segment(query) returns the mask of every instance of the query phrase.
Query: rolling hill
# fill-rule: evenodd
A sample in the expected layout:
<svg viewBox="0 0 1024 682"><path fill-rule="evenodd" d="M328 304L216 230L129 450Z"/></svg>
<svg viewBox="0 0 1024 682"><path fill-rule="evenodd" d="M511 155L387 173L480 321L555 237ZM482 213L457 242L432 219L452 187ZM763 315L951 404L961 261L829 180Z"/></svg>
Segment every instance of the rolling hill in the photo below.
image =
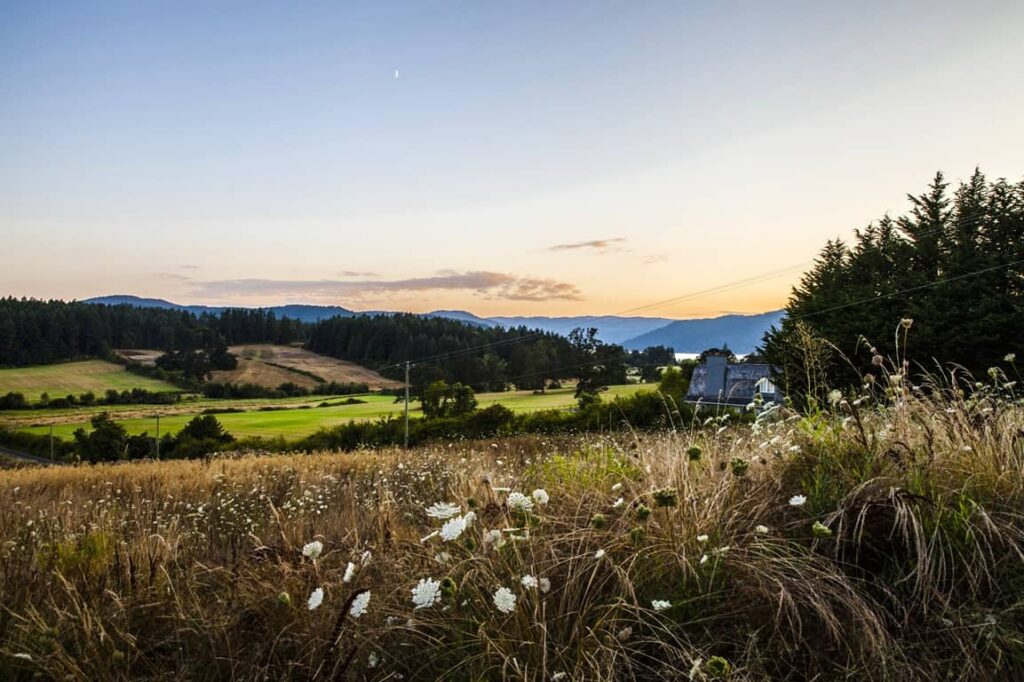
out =
<svg viewBox="0 0 1024 682"><path fill-rule="evenodd" d="M729 315L715 318L679 320L625 341L623 345L630 350L641 350L647 347L661 345L672 347L677 352L700 352L706 349L726 345L736 353L748 353L761 343L764 333L772 326L778 324L784 315L784 311L779 310L753 315Z"/></svg>

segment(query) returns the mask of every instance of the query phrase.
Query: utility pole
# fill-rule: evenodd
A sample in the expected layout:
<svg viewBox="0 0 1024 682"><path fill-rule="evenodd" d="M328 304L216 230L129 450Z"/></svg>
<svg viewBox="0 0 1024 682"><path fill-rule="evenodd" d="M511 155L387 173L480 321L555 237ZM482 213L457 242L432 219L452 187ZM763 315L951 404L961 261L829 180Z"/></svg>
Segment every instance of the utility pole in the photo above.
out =
<svg viewBox="0 0 1024 682"><path fill-rule="evenodd" d="M159 460L160 458L160 416L158 413L156 416L156 459Z"/></svg>
<svg viewBox="0 0 1024 682"><path fill-rule="evenodd" d="M410 363L407 359L405 363L405 395L404 418L404 447L408 449L409 441L409 404L410 390L409 386L410 382Z"/></svg>

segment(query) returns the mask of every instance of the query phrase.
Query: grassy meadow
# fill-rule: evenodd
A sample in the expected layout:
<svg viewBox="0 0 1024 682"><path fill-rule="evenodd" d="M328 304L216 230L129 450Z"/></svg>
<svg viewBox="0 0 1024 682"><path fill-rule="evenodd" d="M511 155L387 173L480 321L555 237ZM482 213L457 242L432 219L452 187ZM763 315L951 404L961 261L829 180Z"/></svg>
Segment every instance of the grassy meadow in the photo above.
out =
<svg viewBox="0 0 1024 682"><path fill-rule="evenodd" d="M1024 408L1019 399L980 392L968 401L953 392L926 397L898 386L887 399L837 398L831 408L800 415L780 408L764 412L752 426L718 418L675 433L516 439L392 450L104 465L0 471L0 679L145 679L236 680L666 680L1007 680L1024 678Z"/></svg>
<svg viewBox="0 0 1024 682"><path fill-rule="evenodd" d="M172 392L181 390L169 383L133 374L120 365L102 360L85 360L56 364L0 369L0 394L11 392L23 393L29 401L37 401L44 392L52 398L91 392L100 397L108 388L120 391L140 388L155 392Z"/></svg>
<svg viewBox="0 0 1024 682"><path fill-rule="evenodd" d="M176 432L203 409L232 407L248 411L216 414L217 418L229 433L237 437L257 436L295 438L310 434L321 428L334 426L355 420L370 420L403 413L404 406L389 395L365 394L331 398L317 396L294 399L251 401L200 401L177 404L169 410L164 406L150 406L143 411L140 406L123 406L132 409L123 411L101 408L70 410L62 415L51 414L46 411L11 412L0 418L0 424L38 434L47 434L52 423L54 436L69 438L77 428L89 429L88 418L97 412L108 411L132 434L147 432L155 435L157 414L161 414L160 425L161 433ZM575 404L573 388L552 389L540 396L528 390L477 394L480 408L499 402L514 411L531 411L569 407ZM610 387L603 395L610 397L630 394L644 388L653 388L652 384L629 384ZM366 402L362 404L341 405L350 396ZM411 407L416 416L420 415L418 403L414 402ZM288 409L259 410L270 407L283 407ZM331 407L317 407L326 401Z"/></svg>

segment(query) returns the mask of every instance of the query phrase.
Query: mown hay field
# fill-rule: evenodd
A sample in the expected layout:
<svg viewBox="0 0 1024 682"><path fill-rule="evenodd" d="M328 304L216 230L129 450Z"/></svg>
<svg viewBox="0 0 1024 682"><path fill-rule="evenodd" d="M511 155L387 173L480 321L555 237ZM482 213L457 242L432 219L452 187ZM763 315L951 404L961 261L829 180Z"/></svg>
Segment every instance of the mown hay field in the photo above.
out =
<svg viewBox="0 0 1024 682"><path fill-rule="evenodd" d="M85 360L81 361L45 365L0 369L0 394L11 392L22 393L29 401L37 401L44 392L51 398L61 398L70 394L77 395L91 391L100 398L107 389L120 391L140 388L155 392L172 392L181 390L168 383L128 372L123 366L102 360Z"/></svg>
<svg viewBox="0 0 1024 682"><path fill-rule="evenodd" d="M711 415L688 431L616 437L530 438L345 454L217 457L213 459L0 471L0 678L6 679L373 680L711 680L1003 680L1024 678L1024 406L1013 396L925 397L901 389L885 404L838 396L831 408L802 414L766 409L752 427Z"/></svg>

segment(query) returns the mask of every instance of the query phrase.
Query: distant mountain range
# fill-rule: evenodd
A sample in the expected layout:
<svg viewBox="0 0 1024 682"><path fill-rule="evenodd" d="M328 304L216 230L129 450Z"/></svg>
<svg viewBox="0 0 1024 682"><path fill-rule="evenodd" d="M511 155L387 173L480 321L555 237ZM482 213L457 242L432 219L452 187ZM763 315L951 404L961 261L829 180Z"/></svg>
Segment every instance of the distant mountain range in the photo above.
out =
<svg viewBox="0 0 1024 682"><path fill-rule="evenodd" d="M630 350L641 350L649 346L660 345L671 347L680 353L698 353L708 348L726 345L736 353L749 353L760 343L765 332L782 319L784 312L780 310L750 315L728 315L712 318L682 320L657 317L587 316L553 317L544 316L480 317L463 310L438 310L422 314L423 316L442 317L480 326L525 327L566 335L577 327L598 328L598 335L604 342L620 344ZM219 314L229 306L180 305L165 300L127 295L115 295L84 299L86 303L113 305L127 304L136 306L183 310L199 315L204 313ZM263 307L277 315L312 322L331 317L370 314L389 314L388 311L354 311L341 306L293 305Z"/></svg>

